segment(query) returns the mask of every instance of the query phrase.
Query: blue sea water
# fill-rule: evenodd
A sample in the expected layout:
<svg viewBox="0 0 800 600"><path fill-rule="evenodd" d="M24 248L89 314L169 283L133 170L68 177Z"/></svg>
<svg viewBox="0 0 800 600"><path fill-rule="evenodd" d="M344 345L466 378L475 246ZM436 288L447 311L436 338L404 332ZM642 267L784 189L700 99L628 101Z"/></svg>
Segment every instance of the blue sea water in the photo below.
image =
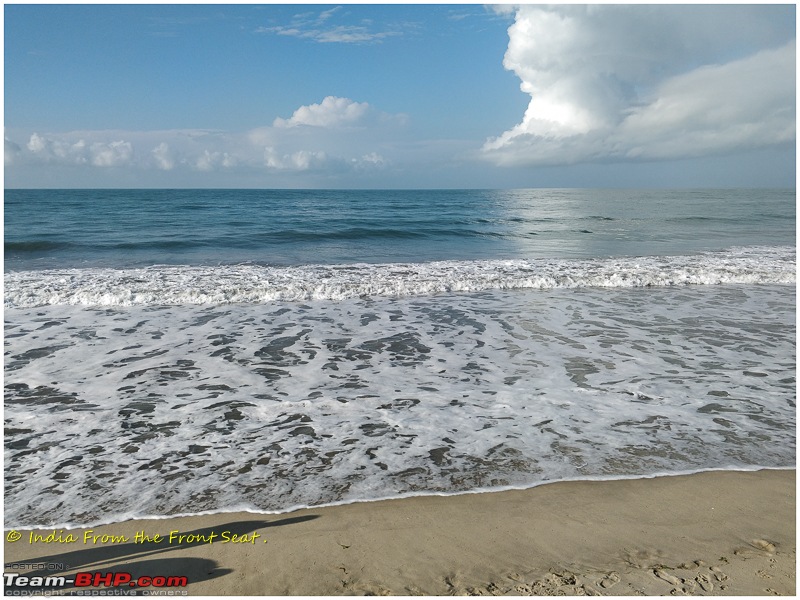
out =
<svg viewBox="0 0 800 600"><path fill-rule="evenodd" d="M795 190L532 190L309 191L299 190L7 190L5 197L5 271L76 267L138 267L158 264L205 265L247 263L282 266L316 264L419 262L455 260L551 258L589 258L613 256L681 255L736 246L795 245Z"/></svg>
<svg viewBox="0 0 800 600"><path fill-rule="evenodd" d="M725 468L793 467L795 458L795 190L534 190L7 190L5 194L5 511L8 526L87 524L135 517L244 509L277 513L301 506L431 493L448 493L530 486L556 480L634 477Z"/></svg>

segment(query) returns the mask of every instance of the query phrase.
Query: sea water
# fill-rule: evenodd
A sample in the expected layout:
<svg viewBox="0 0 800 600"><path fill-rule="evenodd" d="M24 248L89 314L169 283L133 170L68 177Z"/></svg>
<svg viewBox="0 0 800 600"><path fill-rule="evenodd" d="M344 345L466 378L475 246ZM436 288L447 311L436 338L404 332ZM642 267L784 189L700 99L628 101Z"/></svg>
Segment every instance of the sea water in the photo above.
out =
<svg viewBox="0 0 800 600"><path fill-rule="evenodd" d="M5 518L11 527L92 524L135 517L243 510L282 512L298 507L435 493L446 494L532 486L551 481L637 477L708 470L795 466L795 191L789 190L513 190L507 191L7 190L5 200Z"/></svg>

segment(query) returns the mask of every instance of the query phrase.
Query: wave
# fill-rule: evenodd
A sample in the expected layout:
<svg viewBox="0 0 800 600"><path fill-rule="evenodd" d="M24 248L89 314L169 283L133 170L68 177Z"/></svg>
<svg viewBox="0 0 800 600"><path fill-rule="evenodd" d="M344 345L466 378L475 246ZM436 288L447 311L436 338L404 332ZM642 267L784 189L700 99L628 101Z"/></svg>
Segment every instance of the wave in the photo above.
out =
<svg viewBox="0 0 800 600"><path fill-rule="evenodd" d="M29 240L18 242L4 242L4 248L5 252L13 253L26 252L44 252L62 250L72 247L73 244L66 242L61 242L45 240Z"/></svg>
<svg viewBox="0 0 800 600"><path fill-rule="evenodd" d="M426 232L406 229L378 227L352 227L340 230L315 232L315 231L289 229L261 235L260 237L268 240L297 242L335 240L405 239L426 237Z"/></svg>
<svg viewBox="0 0 800 600"><path fill-rule="evenodd" d="M110 306L257 303L277 301L340 300L347 298L421 296L450 292L476 292L488 290L579 288L586 287L623 288L661 286L731 284L794 284L796 280L795 247L748 247L683 256L661 256L566 260L543 259L509 260L447 261L416 263L323 265L280 267L246 264L219 266L155 266L137 269L75 269L11 272L5 274L5 308L59 305Z"/></svg>
<svg viewBox="0 0 800 600"><path fill-rule="evenodd" d="M515 232L503 232L463 227L422 227L414 229L363 226L332 230L316 231L296 229L289 229L249 235L226 234L214 236L186 236L182 239L149 237L117 242L95 242L36 240L5 242L4 247L6 253L14 255L35 254L68 250L73 252L90 254L123 251L146 251L150 252L184 250L217 246L221 248L263 248L286 244L341 242L357 242L447 238L490 237L504 239L513 239L525 236ZM230 222L229 226L240 227L248 224L243 222L237 225Z"/></svg>
<svg viewBox="0 0 800 600"><path fill-rule="evenodd" d="M179 512L168 514L153 514L137 510L108 514L102 518L86 522L70 521L52 523L30 522L25 521L6 524L7 529L72 530L112 525L130 521L146 520L146 521L179 519L240 513L275 516L288 514L303 510L328 508L427 497L453 497L482 494L529 490L548 485L581 482L604 482L650 480L672 477L684 477L706 473L753 473L763 471L797 471L794 463L779 466L741 465L650 472L639 475L613 475L570 477L532 482L527 484L490 486L467 490L445 491L418 491L395 494L386 494L369 497L312 504L294 504L281 509L263 509L244 502L223 508L210 510Z"/></svg>

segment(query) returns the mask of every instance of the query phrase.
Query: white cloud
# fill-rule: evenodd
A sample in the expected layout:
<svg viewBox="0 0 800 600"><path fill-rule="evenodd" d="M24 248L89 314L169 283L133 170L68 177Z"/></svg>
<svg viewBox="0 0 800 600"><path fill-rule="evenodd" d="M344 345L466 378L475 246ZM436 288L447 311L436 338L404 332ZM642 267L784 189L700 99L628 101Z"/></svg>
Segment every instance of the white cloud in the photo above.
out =
<svg viewBox="0 0 800 600"><path fill-rule="evenodd" d="M121 140L87 142L82 136L75 140L75 136L65 136L41 135L35 132L30 137L26 147L33 159L45 162L67 165L83 165L90 164L97 167L114 167L129 166L133 159L133 146L129 141Z"/></svg>
<svg viewBox="0 0 800 600"><path fill-rule="evenodd" d="M260 27L255 30L256 33L267 33L308 39L320 43L358 43L362 44L379 43L389 37L402 35L402 31L395 28L389 28L382 30L374 30L367 27L372 23L363 23L358 25L346 24L333 25L328 23L341 9L341 5L321 12L315 18L314 13L304 13L295 15L290 24L267 27Z"/></svg>
<svg viewBox="0 0 800 600"><path fill-rule="evenodd" d="M4 165L10 165L14 163L16 158L20 153L22 149L18 144L12 141L6 137L4 137Z"/></svg>
<svg viewBox="0 0 800 600"><path fill-rule="evenodd" d="M330 161L326 153L322 152L302 150L289 154L280 154L274 147L266 147L264 155L264 163L267 168L278 170L301 171L307 171L313 168L318 170L324 168Z"/></svg>
<svg viewBox="0 0 800 600"><path fill-rule="evenodd" d="M34 132L31 136L29 141L27 147L30 151L35 153L40 154L45 152L47 148L47 140L38 134L39 133Z"/></svg>
<svg viewBox="0 0 800 600"><path fill-rule="evenodd" d="M760 146L791 141L795 139L795 43L791 42L779 49L764 51L747 58L722 65L707 66L667 80L656 89L653 99L646 105L634 108L620 125L617 135L630 146L629 155L650 158L667 158L724 152L734 149Z"/></svg>
<svg viewBox="0 0 800 600"><path fill-rule="evenodd" d="M33 155L42 161L66 164L84 164L89 162L89 154L87 150L86 142L81 138L73 142L62 139L45 136L34 132L30 137L26 145L26 149Z"/></svg>
<svg viewBox="0 0 800 600"><path fill-rule="evenodd" d="M226 152L212 151L205 149L200 156L195 159L193 163L194 168L201 171L214 171L223 168L230 168L236 165L237 160Z"/></svg>
<svg viewBox="0 0 800 600"><path fill-rule="evenodd" d="M87 170L122 166L133 171L163 171L177 174L237 172L245 174L272 173L320 175L327 177L386 168L392 161L385 157L385 148L393 142L405 121L405 115L390 115L374 109L367 103L329 96L320 102L301 106L288 118L277 118L272 125L239 132L199 130L123 131L81 131L25 135L26 144L15 143L13 131L7 134L5 146L6 164L9 168L26 167L45 169L50 165L66 165Z"/></svg>
<svg viewBox="0 0 800 600"><path fill-rule="evenodd" d="M351 161L357 170L364 170L381 169L388 165L388 161L382 156L376 152L372 152L364 155L357 159L351 159Z"/></svg>
<svg viewBox="0 0 800 600"><path fill-rule="evenodd" d="M320 13L318 17L318 22L324 22L331 18L334 14L342 9L342 6L337 6Z"/></svg>
<svg viewBox="0 0 800 600"><path fill-rule="evenodd" d="M106 144L99 142L95 143L90 146L91 163L96 166L101 167L117 167L127 165L130 163L133 153L133 148L130 142L119 140ZM82 139L79 143L83 147Z"/></svg>
<svg viewBox="0 0 800 600"><path fill-rule="evenodd" d="M167 171L172 170L175 165L175 160L168 144L162 141L158 146L153 149L151 153L154 158L157 168Z"/></svg>
<svg viewBox="0 0 800 600"><path fill-rule="evenodd" d="M750 7L696 7L632 6L518 6L514 23L509 29L509 43L503 65L521 78L521 89L532 96L521 123L483 144L483 157L501 165L543 165L623 159L668 159L727 152L794 140L795 132L795 45L793 40L776 49L753 51L768 42L767 29Z"/></svg>
<svg viewBox="0 0 800 600"><path fill-rule="evenodd" d="M318 127L338 127L354 125L363 119L370 109L369 103L358 103L346 98L327 96L321 103L302 106L296 110L290 119L276 118L273 124L274 127L293 127L302 125Z"/></svg>

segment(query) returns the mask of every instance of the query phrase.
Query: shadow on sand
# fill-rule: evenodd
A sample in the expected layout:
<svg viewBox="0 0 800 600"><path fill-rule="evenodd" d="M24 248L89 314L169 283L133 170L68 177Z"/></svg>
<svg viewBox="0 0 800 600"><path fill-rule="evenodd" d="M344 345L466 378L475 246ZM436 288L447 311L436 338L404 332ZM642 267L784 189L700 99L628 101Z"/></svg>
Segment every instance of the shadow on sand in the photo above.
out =
<svg viewBox="0 0 800 600"><path fill-rule="evenodd" d="M19 561L24 564L45 565L49 567L36 570L22 569L19 574L28 578L39 577L45 578L81 572L125 572L130 574L133 582L140 576L185 576L190 584L198 583L231 574L235 570L210 559L186 557L171 557L169 553L206 545L211 534L216 534L216 540L220 539L221 531L238 536L250 534L262 529L299 523L316 519L318 514L299 517L291 517L273 521L259 520L237 521L189 531L181 531L182 541L163 539L159 542L145 541L140 543L126 542L40 556ZM22 590L33 591L33 587L17 585L4 585L4 591ZM48 586L39 590L75 589L74 583L63 586ZM127 595L134 595L135 589L124 586ZM161 533L163 538L169 537Z"/></svg>

